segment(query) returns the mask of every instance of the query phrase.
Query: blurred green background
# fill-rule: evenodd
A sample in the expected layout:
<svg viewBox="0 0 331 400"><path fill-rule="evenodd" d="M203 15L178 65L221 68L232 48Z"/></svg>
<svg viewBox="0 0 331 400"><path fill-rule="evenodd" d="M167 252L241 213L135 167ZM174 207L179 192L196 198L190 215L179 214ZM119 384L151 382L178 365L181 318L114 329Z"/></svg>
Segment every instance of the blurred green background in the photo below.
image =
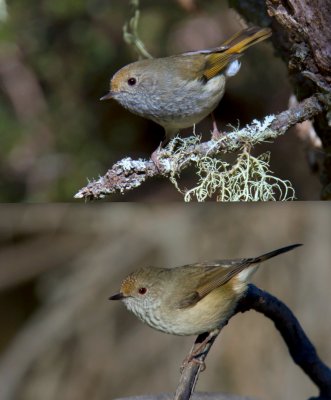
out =
<svg viewBox="0 0 331 400"><path fill-rule="evenodd" d="M0 0L0 201L15 202L71 201L74 194L91 178L103 175L114 162L126 156L148 158L163 138L163 129L154 123L133 115L113 102L100 102L99 98L108 91L109 79L117 69L137 59L135 51L123 42L122 27L132 14L129 0L118 1L104 0L42 0L34 2ZM180 0L140 1L141 16L139 32L148 50L155 56L163 56L185 51L215 46L241 28L239 18L225 0L195 1L196 7L190 8L191 1ZM240 73L229 81L227 91L215 115L222 130L228 124L243 124L267 114L286 109L290 93L285 65L275 55L271 43L262 43L252 49L245 55ZM304 144L293 131L276 140L275 144L259 146L256 153L272 149L272 169L279 177L292 180L299 199L319 199L319 182L307 166ZM113 200L172 200L182 197L168 181L161 179L149 182L139 189L125 196L112 196ZM196 128L207 140L211 127L211 120L208 118ZM183 186L191 187L195 179L194 173L184 173ZM191 133L190 128L182 134Z"/></svg>
<svg viewBox="0 0 331 400"><path fill-rule="evenodd" d="M0 400L108 400L120 397L174 391L179 379L179 368L195 338L169 335L151 329L126 310L123 304L108 301L109 296L118 292L121 280L136 268L149 265L173 267L188 263L226 258L251 257L292 243L303 243L303 246L264 263L253 277L253 283L284 301L296 315L324 362L331 366L330 261L331 212L329 203L298 202L271 204L217 204L193 205L117 204L92 207L72 205L10 205L0 207ZM217 340L206 360L207 368L200 376L196 390L234 393L260 399L277 400L282 399L301 400L317 395L317 389L303 372L294 364L282 339L271 321L256 312L251 311L233 318Z"/></svg>

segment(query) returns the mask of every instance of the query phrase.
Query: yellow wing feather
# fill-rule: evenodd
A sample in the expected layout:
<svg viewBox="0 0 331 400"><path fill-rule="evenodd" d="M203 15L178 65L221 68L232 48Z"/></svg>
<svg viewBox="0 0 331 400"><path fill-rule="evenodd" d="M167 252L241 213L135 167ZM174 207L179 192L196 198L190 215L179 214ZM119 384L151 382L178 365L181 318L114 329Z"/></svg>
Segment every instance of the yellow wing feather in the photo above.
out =
<svg viewBox="0 0 331 400"><path fill-rule="evenodd" d="M208 80L216 76L230 64L233 61L241 56L243 52L251 46L260 42L271 36L271 30L268 28L249 27L235 34L231 38L224 42L218 51L213 52L207 56L206 64L202 75Z"/></svg>

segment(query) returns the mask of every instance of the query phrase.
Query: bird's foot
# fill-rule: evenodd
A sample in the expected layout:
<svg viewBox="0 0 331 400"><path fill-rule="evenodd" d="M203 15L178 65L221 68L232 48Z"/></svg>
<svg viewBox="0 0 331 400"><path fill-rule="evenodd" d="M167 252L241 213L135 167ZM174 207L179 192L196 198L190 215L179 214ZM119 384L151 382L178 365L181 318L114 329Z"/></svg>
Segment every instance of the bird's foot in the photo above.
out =
<svg viewBox="0 0 331 400"><path fill-rule="evenodd" d="M206 369L206 365L204 361L199 359L200 358L196 358L197 356L191 353L184 359L180 368L180 373L182 373L185 368L187 368L190 363L197 364L199 365L201 369L200 372L202 372Z"/></svg>
<svg viewBox="0 0 331 400"><path fill-rule="evenodd" d="M213 113L211 114L213 123L212 122L213 129L211 133L211 136L212 140L217 141L226 135L221 131L218 129L216 121L214 116Z"/></svg>
<svg viewBox="0 0 331 400"><path fill-rule="evenodd" d="M225 135L225 133L219 130L216 124L216 121L214 121L213 124L213 129L211 133L211 136L212 140L217 141L224 137Z"/></svg>
<svg viewBox="0 0 331 400"><path fill-rule="evenodd" d="M192 349L186 358L184 359L180 369L181 372L187 367L190 362L201 365L201 372L205 370L206 366L204 360L199 359L200 356L204 353L206 346L213 338L219 334L220 330L219 329L215 329L209 333L202 342L199 343L195 343Z"/></svg>
<svg viewBox="0 0 331 400"><path fill-rule="evenodd" d="M160 159L162 155L162 146L163 142L161 142L157 148L152 153L150 158L159 172L162 172L162 165L160 161Z"/></svg>

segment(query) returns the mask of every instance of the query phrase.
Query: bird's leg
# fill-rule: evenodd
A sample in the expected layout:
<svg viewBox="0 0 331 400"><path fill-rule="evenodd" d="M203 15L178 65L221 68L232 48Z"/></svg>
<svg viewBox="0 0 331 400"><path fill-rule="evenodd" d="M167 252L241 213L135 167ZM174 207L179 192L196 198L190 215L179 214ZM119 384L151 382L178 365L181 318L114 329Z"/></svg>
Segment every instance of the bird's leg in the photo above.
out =
<svg viewBox="0 0 331 400"><path fill-rule="evenodd" d="M211 134L212 138L212 140L216 141L220 139L220 138L224 136L224 133L219 130L217 126L216 120L213 112L211 112L212 121L213 129Z"/></svg>
<svg viewBox="0 0 331 400"><path fill-rule="evenodd" d="M159 146L153 152L151 155L150 159L152 160L156 167L159 172L161 172L162 168L162 166L160 162L160 156L163 142L160 142Z"/></svg>
<svg viewBox="0 0 331 400"><path fill-rule="evenodd" d="M155 165L157 169L161 174L162 171L162 166L160 162L160 159L162 155L162 151L169 142L170 140L168 135L166 135L162 142L160 142L159 146L155 149L151 155L150 159L152 160Z"/></svg>
<svg viewBox="0 0 331 400"><path fill-rule="evenodd" d="M204 360L201 360L197 358L193 357L192 359L186 362L186 359L184 360L180 371L182 372L183 370L190 362L194 364L198 364L201 367L200 372L202 372L206 369L206 365Z"/></svg>
<svg viewBox="0 0 331 400"><path fill-rule="evenodd" d="M206 370L205 361L201 360L198 358L202 353L208 343L215 337L219 334L220 330L221 329L214 329L213 331L209 332L209 333L202 342L195 342L190 352L186 358L184 359L180 369L182 373L183 370L190 362L198 364L202 366L201 372L202 371Z"/></svg>
<svg viewBox="0 0 331 400"><path fill-rule="evenodd" d="M166 134L162 142L160 142L159 146L153 152L150 157L159 172L162 172L162 166L160 162L160 156L162 155L161 150L169 143L169 139L167 135Z"/></svg>

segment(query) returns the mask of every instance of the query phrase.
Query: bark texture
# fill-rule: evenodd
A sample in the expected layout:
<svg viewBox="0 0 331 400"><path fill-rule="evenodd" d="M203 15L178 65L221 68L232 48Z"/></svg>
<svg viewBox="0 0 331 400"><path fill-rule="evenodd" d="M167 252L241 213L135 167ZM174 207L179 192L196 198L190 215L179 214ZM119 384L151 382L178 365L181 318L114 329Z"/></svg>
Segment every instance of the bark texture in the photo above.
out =
<svg viewBox="0 0 331 400"><path fill-rule="evenodd" d="M327 94L329 99L328 106L324 112L316 116L314 120L314 126L323 144L324 156L323 168L320 177L322 185L321 198L327 200L331 200L331 118L330 114L331 94L331 0L234 0L230 3L250 22L262 25L271 25L273 30L273 43L278 53L286 63L294 93L300 101L319 92ZM269 22L266 14L270 17Z"/></svg>

